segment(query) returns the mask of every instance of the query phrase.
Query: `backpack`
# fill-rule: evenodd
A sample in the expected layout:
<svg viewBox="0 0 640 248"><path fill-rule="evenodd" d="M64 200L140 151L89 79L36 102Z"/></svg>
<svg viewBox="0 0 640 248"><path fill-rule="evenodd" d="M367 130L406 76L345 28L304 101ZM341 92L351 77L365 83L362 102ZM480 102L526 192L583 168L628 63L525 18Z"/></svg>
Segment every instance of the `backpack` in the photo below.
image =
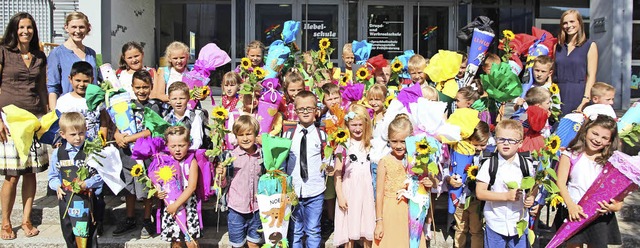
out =
<svg viewBox="0 0 640 248"><path fill-rule="evenodd" d="M283 121L282 133L281 137L288 139L292 139L297 127L297 122L295 122L285 121L284 123ZM316 126L316 128L317 134L321 142L321 159L325 160L324 151L327 145L327 135L325 131L323 125L322 127ZM287 166L289 157L288 157L286 162L285 163ZM287 170L285 167L285 172L286 174Z"/></svg>
<svg viewBox="0 0 640 248"><path fill-rule="evenodd" d="M492 185L494 185L498 168L498 154L499 153L495 152L490 154L491 155L487 157L480 163L481 167L488 158L489 160L489 170L490 180L487 187L487 190L491 190ZM523 177L531 176L531 172L529 170L528 165L527 158L530 153L529 152L517 153L519 161L521 172ZM482 214L486 201L480 201L480 210ZM475 184L473 187L473 192L475 192ZM471 185L470 188L471 190Z"/></svg>

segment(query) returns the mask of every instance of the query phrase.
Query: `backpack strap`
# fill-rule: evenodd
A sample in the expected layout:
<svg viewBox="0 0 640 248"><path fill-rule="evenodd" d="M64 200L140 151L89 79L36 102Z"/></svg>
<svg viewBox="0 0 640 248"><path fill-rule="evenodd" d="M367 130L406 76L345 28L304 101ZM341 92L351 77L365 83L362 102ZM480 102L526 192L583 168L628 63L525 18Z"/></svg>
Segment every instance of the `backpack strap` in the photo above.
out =
<svg viewBox="0 0 640 248"><path fill-rule="evenodd" d="M492 153L489 162L489 170L490 180L487 189L490 190L491 190L492 185L495 183L498 166L498 153L496 152L494 153Z"/></svg>
<svg viewBox="0 0 640 248"><path fill-rule="evenodd" d="M321 159L324 160L324 151L326 147L327 143L327 135L324 129L324 127L316 127L317 133L321 142Z"/></svg>
<svg viewBox="0 0 640 248"><path fill-rule="evenodd" d="M167 84L169 80L170 76L170 71L171 73L169 66L162 67L163 69L164 75L163 75L165 80L165 84Z"/></svg>

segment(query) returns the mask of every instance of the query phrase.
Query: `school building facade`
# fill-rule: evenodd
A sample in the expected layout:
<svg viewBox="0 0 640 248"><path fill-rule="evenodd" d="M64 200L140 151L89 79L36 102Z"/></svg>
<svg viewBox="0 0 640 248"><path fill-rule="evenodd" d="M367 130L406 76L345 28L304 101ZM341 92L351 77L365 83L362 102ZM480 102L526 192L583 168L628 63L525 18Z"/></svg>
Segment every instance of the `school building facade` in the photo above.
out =
<svg viewBox="0 0 640 248"><path fill-rule="evenodd" d="M235 66L244 55L244 45L253 40L261 40L266 46L279 38L283 23L288 20L301 21L301 31L296 41L301 50L317 49L320 38L329 38L335 51L331 56L332 61L339 64L343 45L354 40L366 40L373 44L372 55L384 54L387 59L411 49L427 58L441 50L467 50L456 38L456 31L478 16L486 16L495 22L491 25L499 37L502 30L509 29L516 33L531 33L531 27L535 26L557 34L560 29L560 16L566 9L576 9L583 15L588 36L597 42L599 47L599 60L598 81L608 82L617 87L616 108L628 108L631 95L636 93L640 79L640 14L632 11L640 1L626 0L394 0L190 0L1 0L0 21L3 27L10 16L18 11L29 11L36 17L44 42L62 43L66 36L63 29L64 17L69 11L78 10L88 15L93 28L85 43L101 54L103 61L117 64L122 44L129 41L138 41L145 45L145 64L153 66L160 64L166 45L175 40L181 41L190 46L193 60L197 56L199 49L212 41L228 52L233 60L232 64L216 70L215 77ZM497 52L497 42L493 43L492 52Z"/></svg>

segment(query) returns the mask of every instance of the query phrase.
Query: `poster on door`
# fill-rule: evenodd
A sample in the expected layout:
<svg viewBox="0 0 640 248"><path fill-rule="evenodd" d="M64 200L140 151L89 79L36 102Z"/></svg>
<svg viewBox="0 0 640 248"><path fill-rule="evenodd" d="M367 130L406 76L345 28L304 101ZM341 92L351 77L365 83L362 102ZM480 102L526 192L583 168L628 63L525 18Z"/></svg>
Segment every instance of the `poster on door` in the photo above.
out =
<svg viewBox="0 0 640 248"><path fill-rule="evenodd" d="M402 46L403 40L403 28L404 22L402 21L378 20L374 18L370 18L368 23L367 32L367 39L373 46L371 56L379 54L385 54L385 57L392 57L403 52Z"/></svg>

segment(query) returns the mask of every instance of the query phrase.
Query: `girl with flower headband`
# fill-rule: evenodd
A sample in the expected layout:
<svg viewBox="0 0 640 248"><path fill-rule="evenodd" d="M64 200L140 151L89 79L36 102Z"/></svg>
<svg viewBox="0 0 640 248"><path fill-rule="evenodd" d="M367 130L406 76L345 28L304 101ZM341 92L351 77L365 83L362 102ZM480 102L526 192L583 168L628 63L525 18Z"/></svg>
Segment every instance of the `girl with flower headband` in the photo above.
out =
<svg viewBox="0 0 640 248"><path fill-rule="evenodd" d="M619 140L616 122L611 116L599 115L594 119L587 119L567 148L562 154L557 169L558 177L557 184L565 204L559 208L553 224L558 228L563 224L565 218L569 221L576 221L587 217L581 206L577 205L602 171L605 163L618 148ZM599 202L600 208L596 214L600 215L597 219L566 241L568 247L582 247L582 244L586 244L590 247L605 247L609 244L621 245L621 237L615 213L622 208L623 203L612 200Z"/></svg>
<svg viewBox="0 0 640 248"><path fill-rule="evenodd" d="M369 152L372 133L371 122L368 111L363 105L353 104L349 107L349 112L345 117L346 125L349 131L350 136L346 143L346 149L336 149L337 157L335 164L335 186L338 203L335 209L335 218L334 241L337 246L345 243L345 247L354 247L354 241L362 241L364 247L372 247L375 212L370 165Z"/></svg>

